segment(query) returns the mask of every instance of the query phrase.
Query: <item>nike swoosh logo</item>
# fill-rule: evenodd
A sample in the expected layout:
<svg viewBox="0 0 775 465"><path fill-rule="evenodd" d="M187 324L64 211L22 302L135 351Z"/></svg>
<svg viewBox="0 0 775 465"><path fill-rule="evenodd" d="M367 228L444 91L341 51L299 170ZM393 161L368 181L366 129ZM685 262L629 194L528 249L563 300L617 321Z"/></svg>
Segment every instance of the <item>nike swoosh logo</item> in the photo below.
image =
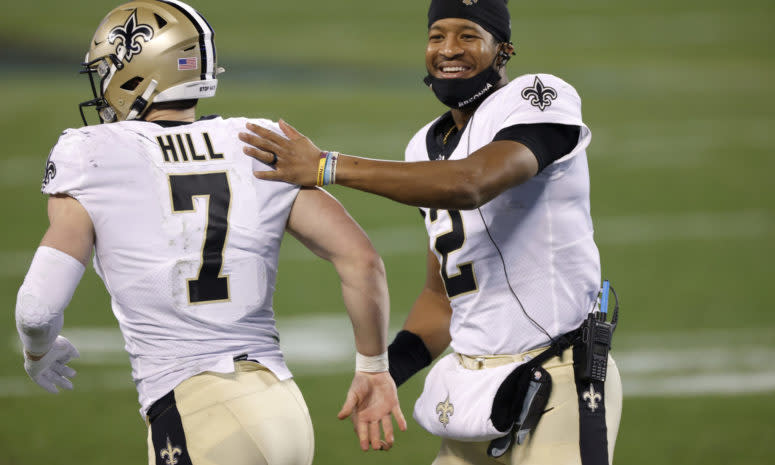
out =
<svg viewBox="0 0 775 465"><path fill-rule="evenodd" d="M95 40L93 41L94 45L95 46L99 46L100 44L104 42L105 41L101 41L99 42Z"/></svg>
<svg viewBox="0 0 775 465"><path fill-rule="evenodd" d="M542 414L544 414L554 409L556 407L551 407L551 408L544 410Z"/></svg>

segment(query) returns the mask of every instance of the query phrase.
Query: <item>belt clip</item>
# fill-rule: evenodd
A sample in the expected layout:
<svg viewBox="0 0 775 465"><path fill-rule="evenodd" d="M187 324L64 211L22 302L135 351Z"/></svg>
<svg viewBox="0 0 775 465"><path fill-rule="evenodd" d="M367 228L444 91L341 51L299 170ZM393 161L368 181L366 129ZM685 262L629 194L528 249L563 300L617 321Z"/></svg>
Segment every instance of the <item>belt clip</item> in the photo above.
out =
<svg viewBox="0 0 775 465"><path fill-rule="evenodd" d="M485 357L477 357L476 356L475 361L477 365L477 369L480 370L484 368Z"/></svg>

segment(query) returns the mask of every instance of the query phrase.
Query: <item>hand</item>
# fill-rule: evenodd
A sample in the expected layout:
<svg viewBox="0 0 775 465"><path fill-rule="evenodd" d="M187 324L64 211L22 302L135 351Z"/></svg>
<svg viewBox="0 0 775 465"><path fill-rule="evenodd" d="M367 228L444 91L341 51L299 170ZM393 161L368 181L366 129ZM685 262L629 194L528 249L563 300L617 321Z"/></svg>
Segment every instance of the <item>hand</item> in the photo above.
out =
<svg viewBox="0 0 775 465"><path fill-rule="evenodd" d="M394 443L393 426L391 419L391 414L396 420L401 431L405 431L407 426L398 400L396 387L388 372L371 373L356 371L345 402L341 410L337 415L340 420L351 417L355 431L359 439L361 449L366 452L370 447L375 450L389 450ZM384 440L381 439L380 424L384 433Z"/></svg>
<svg viewBox="0 0 775 465"><path fill-rule="evenodd" d="M273 168L275 171L258 171L254 172L255 177L261 179L286 182L303 186L315 186L316 184L321 151L315 144L284 121L280 120L278 124L287 138L261 126L249 123L245 127L253 133L240 132L239 139L250 145L243 148L244 153Z"/></svg>
<svg viewBox="0 0 775 465"><path fill-rule="evenodd" d="M69 390L73 390L73 385L69 378L75 377L76 371L66 365L71 359L80 357L75 347L64 337L58 336L54 342L53 346L46 354L41 357L36 357L30 354L25 351L25 360L24 367L30 378L47 391L55 394L58 393L57 387Z"/></svg>

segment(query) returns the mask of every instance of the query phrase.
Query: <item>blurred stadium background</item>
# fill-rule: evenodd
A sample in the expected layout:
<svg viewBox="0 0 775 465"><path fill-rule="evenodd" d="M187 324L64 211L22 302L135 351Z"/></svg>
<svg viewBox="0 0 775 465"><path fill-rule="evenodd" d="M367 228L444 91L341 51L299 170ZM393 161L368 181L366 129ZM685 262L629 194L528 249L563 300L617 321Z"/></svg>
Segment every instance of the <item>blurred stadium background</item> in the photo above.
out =
<svg viewBox="0 0 775 465"><path fill-rule="evenodd" d="M513 36L519 54L509 63L510 75L547 71L569 80L583 97L585 120L594 132L590 152L593 214L605 277L612 280L621 298L622 312L614 349L624 380L625 402L615 464L771 464L775 423L775 314L772 310L775 219L772 146L775 141L773 27L775 4L770 0L659 0L511 1ZM0 194L4 200L0 250L0 304L7 310L0 323L0 465L83 464L137 464L146 462L145 436L126 355L101 282L88 271L67 312L65 332L82 351L74 391L51 396L26 379L12 318L16 292L46 224L45 199L38 191L46 155L63 128L81 125L76 105L90 96L87 82L76 73L92 33L113 2L40 0L5 4L0 19L0 141ZM220 65L226 66L217 98L201 101L200 112L288 119L323 147L398 160L412 132L444 110L422 84L427 1L219 1L191 0L216 29ZM316 430L316 464L429 464L439 443L412 421L390 453L360 453L349 424L335 419L351 377L352 343L333 268L314 259L289 237L283 246L276 306L283 347L309 405ZM374 240L386 263L392 299L391 331L397 331L424 280L425 233L415 209L352 191L331 188ZM401 388L402 409L409 419L423 374Z"/></svg>

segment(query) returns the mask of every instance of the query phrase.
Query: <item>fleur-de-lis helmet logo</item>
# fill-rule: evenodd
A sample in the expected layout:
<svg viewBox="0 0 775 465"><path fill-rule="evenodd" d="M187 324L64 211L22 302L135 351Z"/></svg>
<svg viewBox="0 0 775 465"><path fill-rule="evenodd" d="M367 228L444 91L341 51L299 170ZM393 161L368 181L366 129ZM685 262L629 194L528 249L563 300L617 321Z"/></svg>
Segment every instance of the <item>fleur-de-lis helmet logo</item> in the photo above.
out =
<svg viewBox="0 0 775 465"><path fill-rule="evenodd" d="M109 43L113 44L118 41L115 51L116 55L120 57L124 54L124 59L129 63L134 56L142 52L142 46L138 39L142 38L147 44L153 37L154 33L152 27L146 24L137 24L137 10L134 10L128 18L123 26L116 26L109 32L108 39Z"/></svg>
<svg viewBox="0 0 775 465"><path fill-rule="evenodd" d="M467 6L471 6L479 1L477 0L462 0L462 3Z"/></svg>
<svg viewBox="0 0 775 465"><path fill-rule="evenodd" d="M555 89L545 86L537 75L536 77L533 86L524 88L521 94L523 98L530 101L531 105L537 107L542 111L547 107L548 107L552 104L552 100L556 99L558 95Z"/></svg>

